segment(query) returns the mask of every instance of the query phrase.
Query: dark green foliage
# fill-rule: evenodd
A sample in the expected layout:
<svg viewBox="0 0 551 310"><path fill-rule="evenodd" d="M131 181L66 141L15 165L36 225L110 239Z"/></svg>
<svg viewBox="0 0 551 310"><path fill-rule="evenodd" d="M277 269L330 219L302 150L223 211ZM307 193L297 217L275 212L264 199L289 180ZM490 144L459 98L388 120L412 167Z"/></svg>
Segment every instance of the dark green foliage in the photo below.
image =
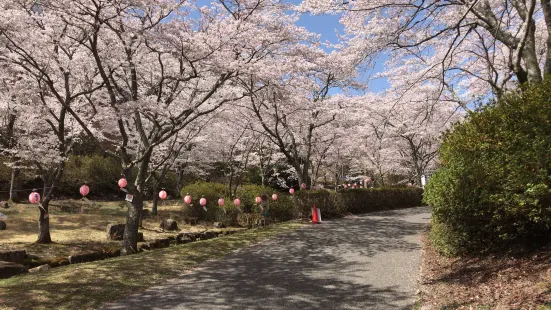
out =
<svg viewBox="0 0 551 310"><path fill-rule="evenodd" d="M304 216L310 216L311 210L314 204L321 210L322 218L327 219L341 217L349 213L358 214L379 211L420 206L422 198L422 190L418 189L390 188L382 188L380 189L352 189L336 192L324 190L312 191L299 191L296 196L297 208L298 214Z"/></svg>
<svg viewBox="0 0 551 310"><path fill-rule="evenodd" d="M432 207L433 215L431 235L435 246L442 252L449 255L472 254L506 249L518 251L536 246L549 241L551 222L551 193L549 189L551 172L551 88L549 84L526 87L524 91L509 95L498 102L487 106L469 116L465 122L455 125L452 131L446 134L440 152L440 156L443 166L431 179L426 189L425 201Z"/></svg>
<svg viewBox="0 0 551 310"><path fill-rule="evenodd" d="M90 188L90 198L116 198L122 195L120 190L117 185L117 181L121 176L121 171L120 164L117 159L95 155L90 156L72 156L68 161L59 188L56 192L56 196L79 197L79 189L82 184L87 183Z"/></svg>
<svg viewBox="0 0 551 310"><path fill-rule="evenodd" d="M350 189L342 191L340 196L341 196L342 203L350 213L357 214L379 211L387 210L390 208L397 209L420 206L422 202L423 190L416 188L376 188L372 189Z"/></svg>
<svg viewBox="0 0 551 310"><path fill-rule="evenodd" d="M257 196L267 195L268 200L270 217L279 221L284 221L293 219L293 204L288 195L282 194L269 187L264 187L257 185L243 185L238 188L237 193L241 200L244 211L249 212L259 213L260 209L255 200ZM275 201L272 200L272 196L275 192L279 198Z"/></svg>
<svg viewBox="0 0 551 310"><path fill-rule="evenodd" d="M254 185L245 185L238 188L237 192L241 202L241 212L233 204L233 199L225 198L226 210L231 210L231 214L221 212L222 208L217 205L217 200L225 194L226 188L224 184L204 182L197 182L183 188L181 193L183 198L188 192L193 198L192 206L186 207L187 216L193 216L206 221L219 221L229 225L235 224L235 219L241 224L250 221L251 216L256 219L260 217L260 209L255 200L256 196L267 195L270 211L269 219L280 221L290 220L294 218L308 218L311 214L311 210L314 204L321 210L323 220L341 217L349 213L363 213L400 208L415 207L421 204L422 191L418 189L393 188L389 189L360 189L337 192L325 190L309 191L299 191L293 196L279 192L277 201L273 201L271 197L275 191L271 188ZM202 194L207 200L207 213L198 205ZM235 212L239 212L239 220L236 214Z"/></svg>
<svg viewBox="0 0 551 310"><path fill-rule="evenodd" d="M227 225L235 225L237 222L237 214L241 212L260 214L260 209L256 203L255 198L260 195L267 195L268 197L270 212L270 218L280 221L289 220L293 218L293 206L291 201L288 196L278 193L278 201L273 201L271 197L275 191L271 188L254 185L248 185L240 186L237 191L237 195L241 202L240 210L234 206L234 201L235 197L225 197L227 190L226 185L218 183L202 182L198 182L184 187L181 192L182 198L189 193L192 197L193 201L192 206L186 206L185 211L187 216L194 216L201 220L210 221L218 221L223 222ZM199 200L203 195L207 200L207 213L199 204ZM226 211L224 214L224 208L219 207L217 203L220 197L225 198L225 207Z"/></svg>
<svg viewBox="0 0 551 310"><path fill-rule="evenodd" d="M196 217L201 220L212 221L218 221L220 216L224 213L222 208L218 207L218 202L219 198L225 198L227 206L233 206L233 201L225 197L226 188L224 184L204 182L196 182L186 186L181 191L181 196L184 197L188 194L192 197L192 201L191 205L185 207L185 212L186 216ZM203 196L207 201L206 207L207 211L205 212L199 201Z"/></svg>
<svg viewBox="0 0 551 310"><path fill-rule="evenodd" d="M300 217L310 217L314 203L320 210L322 215L322 219L328 219L342 217L347 213L346 207L342 203L341 195L337 192L324 190L313 190L309 191L301 190L296 192L294 197L296 204L296 215Z"/></svg>
<svg viewBox="0 0 551 310"><path fill-rule="evenodd" d="M80 198L79 190L80 186L86 182L90 188L90 192L89 197L93 199L120 199L122 194L116 184L117 181L120 177L121 168L119 162L115 158L104 157L100 155L93 155L89 156L71 156L67 162L65 167L63 176L60 182L54 192L55 198ZM24 200L34 187L38 189L43 188L43 183L39 177L38 172L33 169L22 169L17 179L17 188L19 197ZM0 167L0 190L4 193L0 198L7 200L11 175L11 169L2 164ZM5 162L9 162L9 158L3 158ZM23 167L30 165L23 163Z"/></svg>

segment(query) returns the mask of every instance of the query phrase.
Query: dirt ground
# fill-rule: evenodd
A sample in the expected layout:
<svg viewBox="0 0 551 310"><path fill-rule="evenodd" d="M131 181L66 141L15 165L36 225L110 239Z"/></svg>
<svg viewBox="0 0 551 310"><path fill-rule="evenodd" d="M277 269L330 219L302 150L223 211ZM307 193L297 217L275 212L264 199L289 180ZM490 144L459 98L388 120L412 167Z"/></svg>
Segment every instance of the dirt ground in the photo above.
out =
<svg viewBox="0 0 551 310"><path fill-rule="evenodd" d="M422 236L423 248L421 266L421 309L536 309L540 310L551 309L551 247L520 257L497 255L482 257L447 258L440 255L430 246L430 241L426 234Z"/></svg>

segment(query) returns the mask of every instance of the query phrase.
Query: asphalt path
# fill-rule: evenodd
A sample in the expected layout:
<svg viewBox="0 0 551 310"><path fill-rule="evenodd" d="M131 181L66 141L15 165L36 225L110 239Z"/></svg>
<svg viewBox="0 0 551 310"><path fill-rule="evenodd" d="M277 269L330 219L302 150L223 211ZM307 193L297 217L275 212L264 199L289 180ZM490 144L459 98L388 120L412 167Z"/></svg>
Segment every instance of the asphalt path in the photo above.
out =
<svg viewBox="0 0 551 310"><path fill-rule="evenodd" d="M220 260L209 262L179 278L111 304L106 305L104 309L341 309L410 309L415 305L420 254L420 235L430 218L429 208L415 208L354 216L308 226L243 249Z"/></svg>

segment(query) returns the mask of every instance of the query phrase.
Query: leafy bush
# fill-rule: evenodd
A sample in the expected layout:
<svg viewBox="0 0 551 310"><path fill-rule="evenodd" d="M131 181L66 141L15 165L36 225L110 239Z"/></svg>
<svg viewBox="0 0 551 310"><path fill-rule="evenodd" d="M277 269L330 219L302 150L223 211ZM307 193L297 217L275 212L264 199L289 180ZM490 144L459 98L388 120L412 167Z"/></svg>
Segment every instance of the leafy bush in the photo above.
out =
<svg viewBox="0 0 551 310"><path fill-rule="evenodd" d="M256 197L259 196L266 195L268 199L270 218L275 220L282 221L290 220L294 218L293 203L288 195L280 193L269 187L264 187L257 185L246 185L238 187L237 194L240 198L242 202L243 208L246 212L260 213L260 209L255 201ZM275 192L279 198L275 201L272 200L272 196Z"/></svg>
<svg viewBox="0 0 551 310"><path fill-rule="evenodd" d="M218 206L218 199L224 196L225 191L226 193L226 188L224 184L204 182L198 182L185 186L181 191L181 196L184 197L188 194L192 197L192 203L184 208L184 212L185 216L197 217L199 220L212 221L212 222L220 220L219 219L224 213L222 208ZM205 212L199 201L203 196L207 201L206 207L207 211ZM233 202L226 198L226 205L230 205L233 206Z"/></svg>
<svg viewBox="0 0 551 310"><path fill-rule="evenodd" d="M95 155L90 156L72 156L67 163L59 188L54 194L60 196L79 197L79 189L82 184L87 183L90 188L90 197L95 198L107 198L120 197L121 192L116 185L117 180L120 178L121 172L120 164L117 159Z"/></svg>
<svg viewBox="0 0 551 310"><path fill-rule="evenodd" d="M239 210L233 203L234 197L230 198L224 196L227 191L226 185L218 183L201 182L197 182L183 188L181 192L182 198L189 193L192 196L193 202L190 206L186 206L185 211L186 216L192 216L204 221L218 221L223 222L227 225L235 225L238 221L237 214L241 212L260 215L260 209L255 202L255 198L260 195L267 195L269 200L270 218L280 221L289 220L293 218L293 206L291 201L288 196L282 194L278 194L278 201L273 201L271 197L275 191L271 188L254 185L245 185L238 188L237 195L241 202L241 206ZM203 195L207 200L207 213L199 204L199 200ZM224 208L219 207L217 203L219 197L225 197L226 212L224 212Z"/></svg>
<svg viewBox="0 0 551 310"><path fill-rule="evenodd" d="M499 102L486 106L468 117L465 122L455 125L452 131L446 134L440 152L440 156L443 166L431 179L426 189L425 200L432 208L433 212L431 237L436 248L443 253L450 255L477 253L514 248L519 251L548 241L551 224L551 193L549 189L551 172L551 84L529 86L524 91L508 95Z"/></svg>

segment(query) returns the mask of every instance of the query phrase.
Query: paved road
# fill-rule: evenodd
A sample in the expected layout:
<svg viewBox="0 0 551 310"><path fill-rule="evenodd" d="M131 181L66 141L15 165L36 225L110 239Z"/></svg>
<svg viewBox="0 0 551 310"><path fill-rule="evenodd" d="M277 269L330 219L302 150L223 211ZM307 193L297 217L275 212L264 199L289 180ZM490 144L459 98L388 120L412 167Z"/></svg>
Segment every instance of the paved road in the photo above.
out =
<svg viewBox="0 0 551 310"><path fill-rule="evenodd" d="M150 289L138 295L131 296L114 304L107 305L105 309L341 309L411 309L415 301L420 251L419 236L430 216L428 208L417 208L355 216L311 226L280 236L269 241L246 248L221 260L209 262L181 278L170 281L164 285Z"/></svg>

